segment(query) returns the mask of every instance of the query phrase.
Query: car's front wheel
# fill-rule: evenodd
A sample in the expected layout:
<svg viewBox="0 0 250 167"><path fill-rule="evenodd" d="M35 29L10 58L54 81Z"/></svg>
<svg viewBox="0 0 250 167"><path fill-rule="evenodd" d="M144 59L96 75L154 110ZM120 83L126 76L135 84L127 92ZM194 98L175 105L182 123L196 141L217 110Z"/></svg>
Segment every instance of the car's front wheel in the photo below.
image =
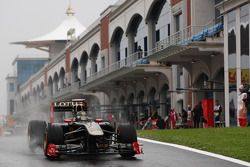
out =
<svg viewBox="0 0 250 167"><path fill-rule="evenodd" d="M56 145L60 145L64 144L64 136L63 129L60 125L48 124L48 125L45 132L44 137L43 147L44 153L45 156L51 159L56 158L60 157L59 156L56 152L52 152L56 150Z"/></svg>

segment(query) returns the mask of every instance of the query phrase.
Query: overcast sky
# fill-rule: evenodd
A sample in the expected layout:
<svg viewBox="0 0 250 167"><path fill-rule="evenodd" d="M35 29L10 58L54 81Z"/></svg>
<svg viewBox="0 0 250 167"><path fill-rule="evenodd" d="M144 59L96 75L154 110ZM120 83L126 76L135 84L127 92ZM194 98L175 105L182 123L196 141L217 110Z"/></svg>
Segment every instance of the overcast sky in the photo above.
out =
<svg viewBox="0 0 250 167"><path fill-rule="evenodd" d="M22 46L16 45L11 45L8 43L16 41L21 41L38 37L45 34L49 32L58 26L66 17L65 12L68 5L71 1L71 5L74 10L76 14L75 15L81 23L86 28L94 22L99 17L100 13L106 9L110 5L114 4L117 0L0 0L0 69L0 106L1 104L0 114L5 114L7 109L6 104L7 106L6 96L7 92L6 87L6 83L5 79L7 75L13 73L12 63L16 56L20 55L27 56L46 55L45 52L41 52L37 50L31 49L26 49Z"/></svg>

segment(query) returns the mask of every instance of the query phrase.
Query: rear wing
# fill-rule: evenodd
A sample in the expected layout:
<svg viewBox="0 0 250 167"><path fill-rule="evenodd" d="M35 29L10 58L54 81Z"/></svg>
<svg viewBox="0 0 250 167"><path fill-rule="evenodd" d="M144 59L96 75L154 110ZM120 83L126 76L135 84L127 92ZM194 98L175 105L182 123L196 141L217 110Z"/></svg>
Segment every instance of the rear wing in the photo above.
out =
<svg viewBox="0 0 250 167"><path fill-rule="evenodd" d="M50 122L53 123L54 121L54 112L72 112L83 111L87 111L87 103L85 99L72 99L72 101L60 101L52 102L50 108Z"/></svg>

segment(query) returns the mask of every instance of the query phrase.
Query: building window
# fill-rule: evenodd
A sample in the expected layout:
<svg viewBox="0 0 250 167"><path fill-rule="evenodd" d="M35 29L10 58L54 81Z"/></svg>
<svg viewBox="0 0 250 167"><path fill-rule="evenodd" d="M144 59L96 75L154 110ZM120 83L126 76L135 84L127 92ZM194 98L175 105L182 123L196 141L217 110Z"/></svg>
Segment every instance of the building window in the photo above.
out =
<svg viewBox="0 0 250 167"><path fill-rule="evenodd" d="M95 66L94 72L96 73L98 69L98 67L96 63Z"/></svg>
<svg viewBox="0 0 250 167"><path fill-rule="evenodd" d="M11 116L12 114L13 116L14 110L14 100L12 100L14 99L10 100L10 112L9 110Z"/></svg>
<svg viewBox="0 0 250 167"><path fill-rule="evenodd" d="M42 68L47 61L48 60L18 60L16 65L17 75L17 84L21 84L25 82L29 79L31 75L36 73L36 72Z"/></svg>
<svg viewBox="0 0 250 167"><path fill-rule="evenodd" d="M125 48L125 55L126 59L128 55L128 50L129 49Z"/></svg>
<svg viewBox="0 0 250 167"><path fill-rule="evenodd" d="M144 51L147 51L148 50L147 37L148 36L144 37Z"/></svg>
<svg viewBox="0 0 250 167"><path fill-rule="evenodd" d="M160 30L157 30L156 33L156 42L160 41Z"/></svg>
<svg viewBox="0 0 250 167"><path fill-rule="evenodd" d="M121 51L117 52L117 61L120 61L120 52Z"/></svg>
<svg viewBox="0 0 250 167"><path fill-rule="evenodd" d="M14 83L9 83L9 92L14 92Z"/></svg>
<svg viewBox="0 0 250 167"><path fill-rule="evenodd" d="M180 31L180 14L179 14L175 16L175 30L176 32Z"/></svg>
<svg viewBox="0 0 250 167"><path fill-rule="evenodd" d="M101 60L101 67L102 69L105 68L105 57L102 57Z"/></svg>
<svg viewBox="0 0 250 167"><path fill-rule="evenodd" d="M174 15L174 28L173 32L178 32L182 30L183 28L183 16L181 10L178 14Z"/></svg>
<svg viewBox="0 0 250 167"><path fill-rule="evenodd" d="M181 77L183 74L183 70L182 66L177 66L177 88L180 88L181 86Z"/></svg>
<svg viewBox="0 0 250 167"><path fill-rule="evenodd" d="M147 40L147 36L145 37L144 38L144 52L145 50L144 56L147 56L148 46Z"/></svg>
<svg viewBox="0 0 250 167"><path fill-rule="evenodd" d="M168 24L168 36L170 36L171 30L170 32L171 28L170 30L170 24Z"/></svg>
<svg viewBox="0 0 250 167"><path fill-rule="evenodd" d="M134 44L134 52L137 52L138 44L136 41Z"/></svg>

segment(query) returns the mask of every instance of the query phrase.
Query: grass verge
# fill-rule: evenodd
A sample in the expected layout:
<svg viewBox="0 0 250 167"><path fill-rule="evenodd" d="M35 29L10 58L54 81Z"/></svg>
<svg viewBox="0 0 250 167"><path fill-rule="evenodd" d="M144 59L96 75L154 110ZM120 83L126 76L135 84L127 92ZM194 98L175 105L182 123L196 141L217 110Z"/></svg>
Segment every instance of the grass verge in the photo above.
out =
<svg viewBox="0 0 250 167"><path fill-rule="evenodd" d="M140 137L165 142L183 145L198 149L215 153L231 157L249 162L250 162L250 128L208 128L206 129L186 129L164 130L150 130L138 131L138 137Z"/></svg>

